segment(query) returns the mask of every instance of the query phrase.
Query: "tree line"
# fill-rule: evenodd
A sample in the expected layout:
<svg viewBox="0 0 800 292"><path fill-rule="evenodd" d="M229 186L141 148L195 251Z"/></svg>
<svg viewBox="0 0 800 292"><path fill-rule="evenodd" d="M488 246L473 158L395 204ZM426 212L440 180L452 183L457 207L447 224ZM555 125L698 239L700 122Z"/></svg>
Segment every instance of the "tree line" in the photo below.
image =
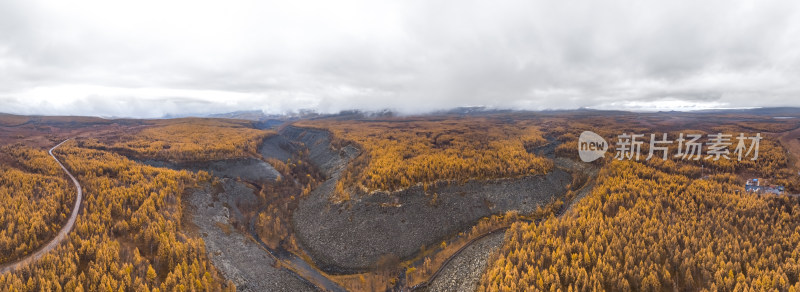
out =
<svg viewBox="0 0 800 292"><path fill-rule="evenodd" d="M69 170L77 177L84 189L85 201L75 226L65 243L30 265L0 276L0 286L10 290L33 291L176 291L216 291L235 288L232 284L223 280L208 259L202 239L189 237L181 231L182 217L181 199L185 189L211 178L207 173L192 173L148 166L134 162L120 155L100 150L77 147L78 142L70 141L58 148L55 152Z"/></svg>
<svg viewBox="0 0 800 292"><path fill-rule="evenodd" d="M161 121L151 121L152 125L130 133L117 136L102 137L98 140L85 140L85 146L100 149L108 149L139 158L153 159L176 162L216 160L245 157L255 154L264 138L274 134L274 131L254 129L250 123L245 121L214 119L174 119Z"/></svg>
<svg viewBox="0 0 800 292"><path fill-rule="evenodd" d="M490 291L547 290L553 291L604 290L638 291L699 290L717 291L762 290L798 291L800 274L800 203L796 198L762 195L743 194L739 178L729 173L717 173L703 179L692 179L679 172L666 171L662 166L632 161L612 161L603 169L591 194L575 205L575 209L559 218L551 218L539 224L517 223L510 228L500 252L491 261L481 281L481 290Z"/></svg>
<svg viewBox="0 0 800 292"><path fill-rule="evenodd" d="M351 120L331 122L327 120L314 120L297 122L299 126L327 129L333 133L333 145L338 148L353 143L364 152L345 169L336 187L336 193L346 200L349 193L356 191L370 192L376 190L394 191L419 184L429 185L439 181L455 181L462 182L473 179L490 179L542 174L552 169L552 161L532 154L528 150L546 143L537 125L529 120L510 121L500 117L443 118L393 119L388 121L374 120Z"/></svg>

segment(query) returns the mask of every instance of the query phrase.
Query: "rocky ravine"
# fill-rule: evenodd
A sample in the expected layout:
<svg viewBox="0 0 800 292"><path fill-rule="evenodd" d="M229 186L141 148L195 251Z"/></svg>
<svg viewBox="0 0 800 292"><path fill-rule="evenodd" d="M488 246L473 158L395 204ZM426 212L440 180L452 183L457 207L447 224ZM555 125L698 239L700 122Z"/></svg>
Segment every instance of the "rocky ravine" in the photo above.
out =
<svg viewBox="0 0 800 292"><path fill-rule="evenodd" d="M222 183L221 188L208 186L203 189L198 189L186 198L187 213L198 234L204 241L209 257L214 265L225 277L236 285L238 291L317 291L316 287L285 268L275 268L275 258L257 242L238 231L234 225L241 225L247 222L242 209L253 210L257 207L259 200L253 189L240 180L251 182L275 181L280 175L270 164L254 158L241 158L202 162L176 163L150 160L143 162L154 166L195 171L204 170L218 177Z"/></svg>
<svg viewBox="0 0 800 292"><path fill-rule="evenodd" d="M220 193L210 188L195 191L188 199L192 223L197 227L197 231L204 240L208 254L214 265L224 276L235 284L238 291L316 291L314 286L285 269L274 267L275 261L258 243L240 233L231 225L231 221L239 212L236 206L238 202L256 200L251 190L241 183L228 179L224 179L224 191Z"/></svg>
<svg viewBox="0 0 800 292"><path fill-rule="evenodd" d="M533 211L536 207L564 194L571 177L568 173L557 169L546 175L520 178L485 181L473 181L463 184L438 183L430 188L427 195L421 187L414 187L395 193L377 193L367 196L357 197L343 204L333 204L328 201L341 171L348 161L358 155L358 149L351 146L338 150L331 149L329 132L321 130L288 126L280 134L290 140L302 142L309 149L311 162L317 165L330 178L302 200L292 219L296 235L320 268L330 273L349 273L369 270L382 257L391 255L401 258L410 258L424 246L437 245L442 239L464 230L483 217L516 209L523 213ZM438 193L436 201L431 194Z"/></svg>

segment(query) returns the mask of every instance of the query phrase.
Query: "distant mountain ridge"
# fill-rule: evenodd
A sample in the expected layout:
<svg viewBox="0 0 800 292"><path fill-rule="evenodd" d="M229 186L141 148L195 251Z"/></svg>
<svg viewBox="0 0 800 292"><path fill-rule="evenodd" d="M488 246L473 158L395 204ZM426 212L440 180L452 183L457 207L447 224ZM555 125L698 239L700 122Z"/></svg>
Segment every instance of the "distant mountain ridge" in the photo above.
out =
<svg viewBox="0 0 800 292"><path fill-rule="evenodd" d="M313 110L301 110L297 112L281 114L266 114L260 110L251 110L222 113L185 115L166 115L159 119L167 119L193 117L206 118L219 118L248 120L258 122L263 122L272 120L284 122L289 120L304 119L310 119L319 117L366 118L381 117L404 116L449 115L477 115L503 113L526 112L549 114L585 113L590 114L613 114L638 113L634 111L614 110L602 110L587 108L548 110L521 110L489 108L480 106L472 107L458 107L446 110L433 111L429 113L411 114L399 114L391 110L386 109L378 111L346 110L333 114L320 113ZM786 117L793 117L800 118L800 107L762 107L760 108L732 109L715 109L692 111L659 111L654 113L666 114L671 113L694 114L746 114L763 116ZM136 120L140 118L118 117L72 116L24 115L5 113L0 112L0 117L8 118L21 117L75 117L98 118L106 120ZM148 120L146 117L141 120Z"/></svg>

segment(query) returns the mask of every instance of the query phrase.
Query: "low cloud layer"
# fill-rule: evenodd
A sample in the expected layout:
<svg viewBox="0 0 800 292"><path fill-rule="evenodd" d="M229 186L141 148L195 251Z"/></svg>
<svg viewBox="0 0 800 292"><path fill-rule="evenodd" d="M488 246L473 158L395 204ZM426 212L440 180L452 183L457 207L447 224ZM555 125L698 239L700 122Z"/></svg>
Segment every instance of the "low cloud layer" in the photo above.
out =
<svg viewBox="0 0 800 292"><path fill-rule="evenodd" d="M379 110L392 109L409 114L463 106L479 106L533 110L582 108L646 110L781 106L800 106L800 2L792 1L336 1L14 1L0 2L0 112L23 114L57 114L140 117L154 117L260 109L268 113L283 113L307 108L329 113L347 109Z"/></svg>

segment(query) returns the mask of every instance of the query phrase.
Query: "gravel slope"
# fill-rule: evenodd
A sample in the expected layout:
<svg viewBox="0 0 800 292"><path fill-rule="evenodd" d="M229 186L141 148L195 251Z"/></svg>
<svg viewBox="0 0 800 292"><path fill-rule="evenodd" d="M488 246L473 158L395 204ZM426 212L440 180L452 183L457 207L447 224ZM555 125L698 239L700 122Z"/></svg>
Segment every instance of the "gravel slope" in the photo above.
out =
<svg viewBox="0 0 800 292"><path fill-rule="evenodd" d="M275 268L273 258L255 242L239 233L229 223L232 211L225 205L232 206L227 202L234 202L240 200L249 195L242 187L228 181L225 187L225 192L215 196L212 190L207 189L195 191L188 199L189 206L193 215L191 221L198 227L198 232L203 239L208 253L215 267L220 270L224 277L232 281L236 286L238 291L316 291L313 286L284 269Z"/></svg>
<svg viewBox="0 0 800 292"><path fill-rule="evenodd" d="M340 171L349 159L358 154L358 150L351 147L337 151L330 148L330 137L327 131L287 127L280 133L289 139L304 143L310 151L310 159L331 177L302 200L293 215L292 222L298 239L320 268L330 273L349 273L369 270L382 256L393 255L401 258L409 258L419 251L422 245L429 246L438 244L442 238L455 234L473 225L479 218L512 210L531 213L536 207L566 193L565 187L571 180L571 175L557 169L547 175L488 181L473 181L463 184L438 183L430 188L427 194L420 186L393 193L378 193L353 199L343 204L332 204L328 200L338 179ZM433 193L439 194L434 201Z"/></svg>
<svg viewBox="0 0 800 292"><path fill-rule="evenodd" d="M439 195L434 204L432 195L426 195L420 186L394 193L377 193L337 205L329 203L328 198L332 191L338 176L326 181L301 202L293 217L295 231L300 240L309 251L319 267L329 272L352 272L366 270L373 266L381 256L392 254L401 258L409 258L419 251L421 246L435 246L441 239L470 227L480 218L514 209L524 213L533 211L536 207L566 193L564 186L572 180L569 174L558 169L547 175L495 181L470 182L459 185L447 185L443 183L431 188Z"/></svg>
<svg viewBox="0 0 800 292"><path fill-rule="evenodd" d="M301 128L292 126L288 126L281 131L280 135L291 141L301 142L309 151L309 160L320 169L321 172L327 177L331 177L343 168L349 160L355 158L360 152L357 148L350 146L345 147L340 150L334 150L331 146L331 136L327 131L315 129Z"/></svg>
<svg viewBox="0 0 800 292"><path fill-rule="evenodd" d="M272 181L280 177L280 173L269 164L258 159L252 158L241 158L237 159L231 159L201 162L179 163L173 163L162 161L148 160L142 162L152 166L182 170L195 171L203 170L221 178L240 178L251 182Z"/></svg>
<svg viewBox="0 0 800 292"><path fill-rule="evenodd" d="M476 291L481 277L487 268L490 255L498 250L503 243L505 232L497 232L481 239L466 248L457 256L450 261L443 269L439 276L431 282L426 291Z"/></svg>
<svg viewBox="0 0 800 292"><path fill-rule="evenodd" d="M259 149L259 153L266 158L273 158L282 161L292 158L293 154L299 146L295 145L284 136L282 135L274 135L269 137L265 138L262 144Z"/></svg>

